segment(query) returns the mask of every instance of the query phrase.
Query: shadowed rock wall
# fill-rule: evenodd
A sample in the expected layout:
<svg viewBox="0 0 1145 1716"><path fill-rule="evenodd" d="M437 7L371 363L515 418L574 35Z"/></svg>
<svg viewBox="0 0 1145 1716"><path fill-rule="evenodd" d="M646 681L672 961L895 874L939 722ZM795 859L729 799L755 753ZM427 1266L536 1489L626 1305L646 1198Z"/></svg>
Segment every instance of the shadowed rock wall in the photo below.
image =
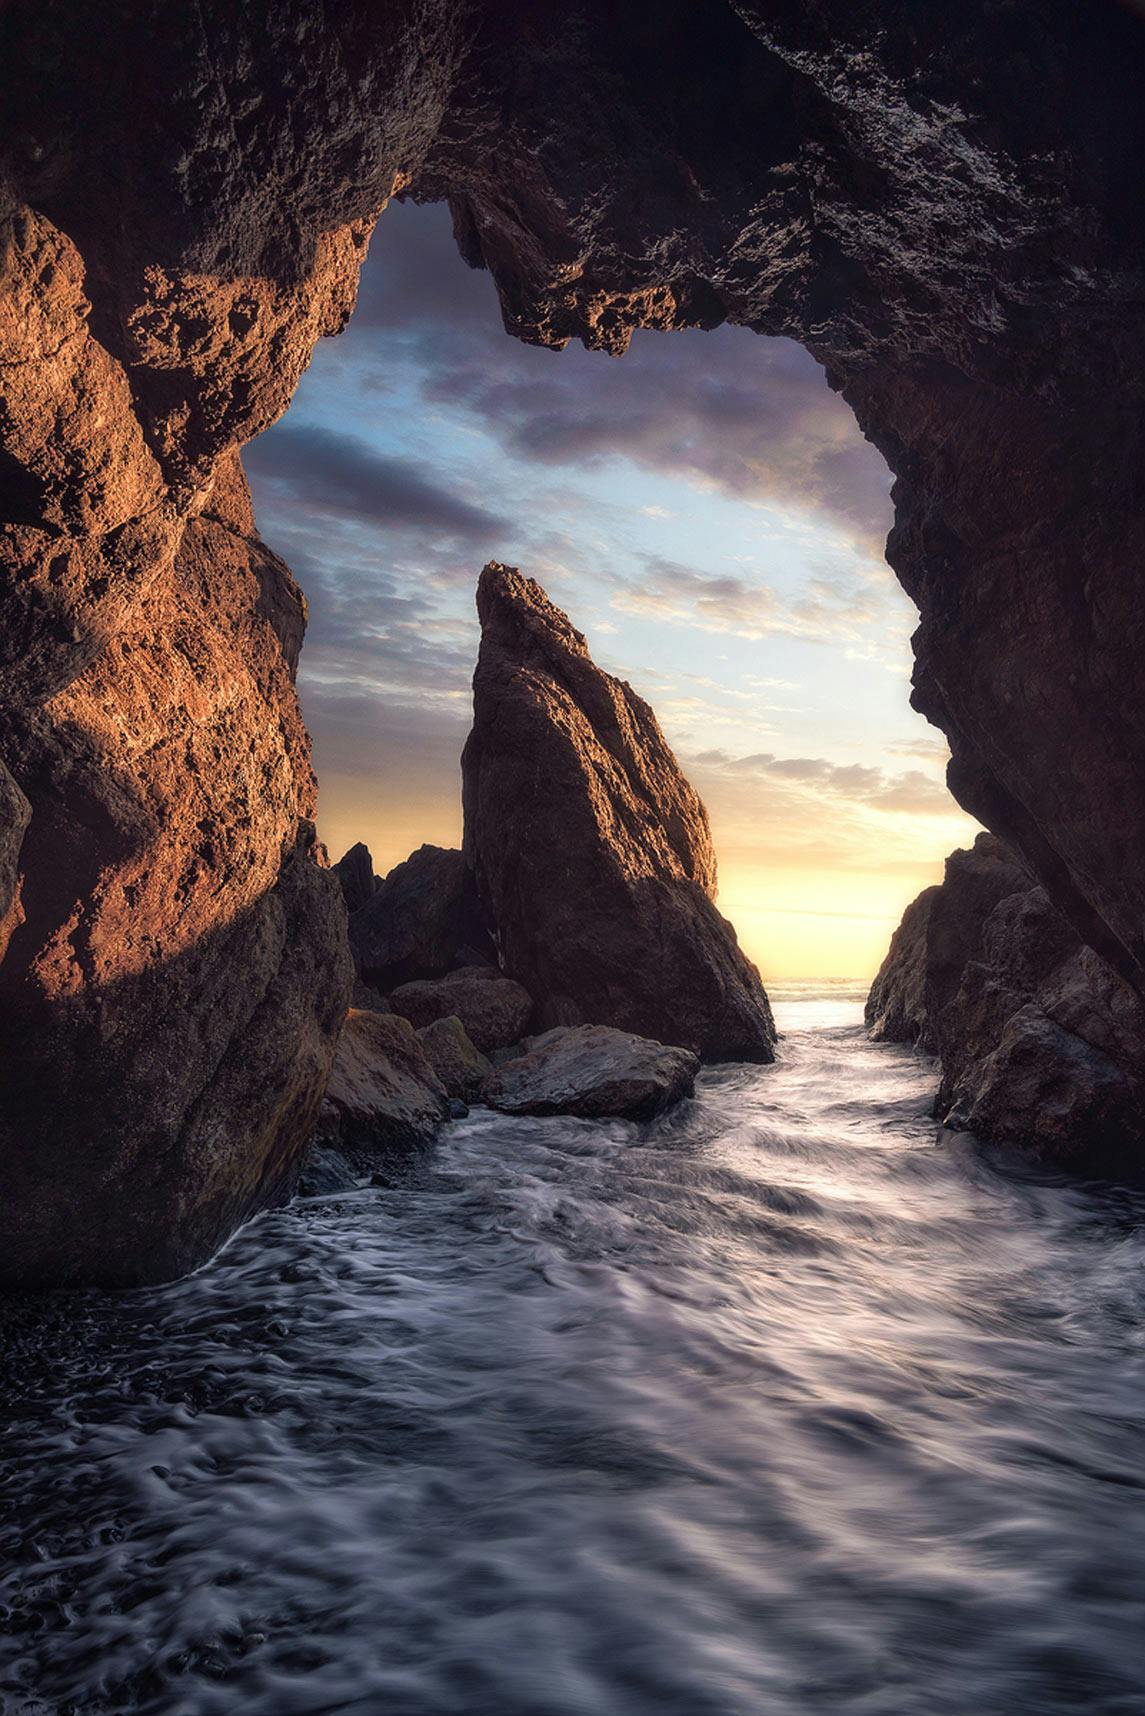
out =
<svg viewBox="0 0 1145 1716"><path fill-rule="evenodd" d="M172 563L211 494L218 462L283 411L315 340L344 324L371 224L394 189L451 199L462 253L493 268L511 332L550 344L572 337L620 351L632 326L711 326L725 318L805 341L898 475L890 561L921 608L915 700L952 738L955 795L1023 855L1083 938L1139 990L1145 985L1145 728L1139 571L1145 540L1142 495L1140 165L1145 156L1143 24L1129 5L1069 0L743 0L738 4L403 0L256 0L173 8L152 0L13 0L0 15L0 689L5 736L0 784L0 929L63 873L87 931L104 872L55 830L101 821L151 739L136 723L75 742L67 734L98 727L96 712L69 709L83 675L143 636L178 669ZM104 1053L97 999L137 975L133 962L78 965L91 1004L35 1001L43 960L69 936L62 898L13 935L5 963L6 1022L18 1041L51 1041L109 1163L132 1151L77 1068ZM226 755L200 758L202 899L194 933L211 946L238 921L225 855L242 835ZM306 819L284 772L268 765L251 872L277 900L285 834ZM192 957L178 894L147 920L152 969ZM341 981L335 930L312 971L311 1023L325 1017ZM172 670L168 705L170 731L192 720L193 689ZM284 681L262 675L269 724L293 708ZM171 1138L187 1091L173 1072L158 1140ZM227 602L206 577L200 641ZM257 1203L260 1157L232 1162ZM239 1005L240 978L218 970L224 1007ZM210 1237L190 1226L183 1256L201 1255Z"/></svg>
<svg viewBox="0 0 1145 1716"><path fill-rule="evenodd" d="M1145 1011L1137 994L1080 939L1021 862L993 835L982 833L970 850L957 850L947 859L943 884L927 890L908 908L868 998L866 1018L874 1036L915 1044L939 1056L941 1077L934 1112L947 1126L966 1129L1065 1163L1118 1171L1135 1165L1145 1127Z"/></svg>

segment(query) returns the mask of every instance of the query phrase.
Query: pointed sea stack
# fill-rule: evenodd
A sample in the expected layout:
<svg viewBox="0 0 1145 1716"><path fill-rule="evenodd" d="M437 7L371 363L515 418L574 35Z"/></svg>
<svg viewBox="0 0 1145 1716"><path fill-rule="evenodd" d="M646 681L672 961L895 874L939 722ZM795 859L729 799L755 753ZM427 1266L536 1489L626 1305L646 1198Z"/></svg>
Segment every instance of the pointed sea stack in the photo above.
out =
<svg viewBox="0 0 1145 1716"><path fill-rule="evenodd" d="M540 1027L586 1023L606 1025L691 1049L707 1061L772 1061L776 1033L758 971L739 948L733 927L715 909L716 865L706 810L679 768L650 707L625 684L594 666L583 637L535 581L494 562L481 575L476 599L483 635L474 682L474 724L462 758L466 856L486 907L497 926L502 967L536 998Z"/></svg>

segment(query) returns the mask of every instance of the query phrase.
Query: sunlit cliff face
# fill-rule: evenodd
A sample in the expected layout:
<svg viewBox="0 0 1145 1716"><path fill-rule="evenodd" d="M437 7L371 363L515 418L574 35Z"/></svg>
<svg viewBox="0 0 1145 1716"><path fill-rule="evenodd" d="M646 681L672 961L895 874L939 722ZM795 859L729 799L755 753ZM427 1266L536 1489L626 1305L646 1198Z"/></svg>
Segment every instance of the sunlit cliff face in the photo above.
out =
<svg viewBox="0 0 1145 1716"><path fill-rule="evenodd" d="M384 870L422 842L460 843L458 755L469 723L469 684L478 641L473 592L480 564L494 557L529 570L586 633L596 661L630 681L650 702L710 811L721 868L721 906L768 977L863 976L875 970L905 903L940 873L943 856L975 831L944 788L945 743L907 704L913 608L881 558L891 511L887 468L801 347L727 327L709 333L639 334L621 362L571 347L560 354L524 347L502 332L492 282L459 261L443 208L393 207L382 219L348 333L320 348L286 418L247 451L260 528L298 573L312 607L299 681L321 778L320 831L334 855L363 838Z"/></svg>

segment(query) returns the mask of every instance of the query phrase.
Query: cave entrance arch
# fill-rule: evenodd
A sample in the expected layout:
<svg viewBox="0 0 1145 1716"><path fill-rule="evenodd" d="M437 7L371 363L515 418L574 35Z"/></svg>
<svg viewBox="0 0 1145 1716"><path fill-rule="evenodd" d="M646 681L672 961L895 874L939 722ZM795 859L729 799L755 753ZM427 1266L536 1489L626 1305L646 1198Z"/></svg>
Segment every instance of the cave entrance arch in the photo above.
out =
<svg viewBox="0 0 1145 1716"><path fill-rule="evenodd" d="M317 339L344 324L371 224L395 191L451 200L463 253L492 269L512 332L548 344L572 337L619 351L634 327L709 327L721 319L806 344L897 474L889 562L919 607L914 698L952 743L954 796L1022 855L1088 945L1139 992L1145 990L1145 789L1140 576L1145 530L1142 502L1140 164L1145 155L1145 34L1135 5L893 4L614 6L419 0L386 10L206 2L167 32L145 8L119 7L92 33L82 8L17 4L5 10L1 473L4 491L0 919L8 949L0 974L10 1045L0 1097L4 1267L15 1280L136 1279L186 1266L286 1184L312 1118L349 979L324 925L306 744L289 680L303 612L288 572L258 540L237 479L237 450L282 413Z"/></svg>
<svg viewBox="0 0 1145 1716"><path fill-rule="evenodd" d="M559 355L506 339L491 279L462 265L444 205L390 208L376 231L352 322L334 345L320 346L285 418L245 451L261 531L301 577L311 608L299 682L322 788L318 830L335 856L364 840L382 874L422 843L460 845L458 773L477 638L472 596L485 558L519 564L569 610L602 665L632 681L653 706L711 813L721 862L721 903L751 955L772 980L871 978L907 902L939 876L946 852L974 833L943 785L946 744L908 708L909 636L917 617L882 556L892 517L887 467L803 349L738 328L640 335L619 362L572 345Z"/></svg>

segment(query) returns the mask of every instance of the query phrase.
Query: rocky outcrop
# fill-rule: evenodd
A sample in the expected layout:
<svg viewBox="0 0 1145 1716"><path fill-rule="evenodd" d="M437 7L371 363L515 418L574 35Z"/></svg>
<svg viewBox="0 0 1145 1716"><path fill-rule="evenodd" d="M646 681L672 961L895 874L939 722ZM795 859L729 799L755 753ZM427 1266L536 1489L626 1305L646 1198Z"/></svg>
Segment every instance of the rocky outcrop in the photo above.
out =
<svg viewBox="0 0 1145 1716"><path fill-rule="evenodd" d="M383 995L371 985L356 977L353 983L350 1000L352 1008L381 1013L390 1013L392 1009L389 1002L389 998Z"/></svg>
<svg viewBox="0 0 1145 1716"><path fill-rule="evenodd" d="M331 867L340 885L347 911L351 916L367 905L380 885L380 879L375 875L372 858L368 848L363 842L358 842L346 852L340 860Z"/></svg>
<svg viewBox="0 0 1145 1716"><path fill-rule="evenodd" d="M221 8L192 20L129 6L94 34L79 13L18 6L3 15L0 69L0 567L0 1013L0 1279L10 1284L127 1283L173 1276L202 1261L239 1221L290 1192L321 1097L351 981L341 901L313 842L314 783L291 677L306 610L286 568L256 539L236 450L283 411L318 337L345 324L373 216L434 135L455 54L420 3L415 33L395 7L367 82L382 99L376 109L339 48L319 43L300 10L237 21L245 44L227 71L215 57L236 19ZM304 139L315 74L361 137L325 166Z"/></svg>
<svg viewBox="0 0 1145 1716"><path fill-rule="evenodd" d="M523 1035L534 1012L533 1000L521 985L490 967L465 967L437 981L416 982L399 986L389 997L392 1008L419 1029L450 1017L458 1018L475 1047L484 1053L516 1043Z"/></svg>
<svg viewBox="0 0 1145 1716"><path fill-rule="evenodd" d="M19 856L14 926L0 976L5 1043L0 1069L0 1269L9 1281L128 1283L178 1274L204 1257L240 1219L289 1193L320 1099L352 978L337 883L315 860L313 823L315 786L291 676L303 629L303 602L287 570L255 537L238 458L227 463L203 512L188 525L175 563L153 582L131 618L84 671L33 713L0 712L3 748L30 812Z"/></svg>
<svg viewBox="0 0 1145 1716"><path fill-rule="evenodd" d="M484 1054L476 1048L460 1019L453 1015L438 1019L416 1032L422 1049L447 1095L466 1103L480 1102L493 1075L493 1066Z"/></svg>
<svg viewBox="0 0 1145 1716"><path fill-rule="evenodd" d="M510 329L549 346L570 338L619 353L636 326L710 326L725 319L804 341L894 470L896 519L887 557L920 610L914 701L951 739L955 797L1022 854L1083 938L1145 992L1145 878L1137 859L1145 829L1145 701L1135 568L1145 550L1145 507L1138 480L1145 444L1131 379L1145 366L1145 330L1128 309L1145 284L1136 234L1136 161L1145 147L1145 110L1138 98L1145 30L1139 7L966 3L953 30L941 0L823 0L811 7L743 1L733 7L613 9L581 2L495 12L485 130L441 137L417 182L423 195L450 194L464 254L493 270ZM584 89L608 89L598 125L584 127Z"/></svg>
<svg viewBox="0 0 1145 1716"><path fill-rule="evenodd" d="M448 1097L412 1026L397 1016L350 1010L342 1030L313 1143L320 1153L333 1148L356 1169L380 1171L401 1165L415 1151L431 1141L449 1113Z"/></svg>
<svg viewBox="0 0 1145 1716"><path fill-rule="evenodd" d="M873 1039L908 1043L924 1049L932 1048L927 1026L928 934L931 910L940 891L937 886L923 891L907 908L900 924L893 935L888 952L869 992L865 1008L865 1021Z"/></svg>
<svg viewBox="0 0 1145 1716"><path fill-rule="evenodd" d="M1000 900L1033 886L1029 872L1004 844L991 834L981 834L971 849L955 851L946 862L944 884L924 890L908 907L867 999L865 1019L875 1038L909 1042L937 1053L938 1019L955 994L969 964L979 958L985 923Z"/></svg>
<svg viewBox="0 0 1145 1716"><path fill-rule="evenodd" d="M526 1041L519 1054L502 1062L487 1089L486 1098L490 1105L505 1113L517 1115L567 1114L588 1118L620 1117L638 1120L649 1119L693 1092L699 1061L695 1054L605 1026L558 1027Z"/></svg>
<svg viewBox="0 0 1145 1716"><path fill-rule="evenodd" d="M890 560L919 607L915 701L951 738L954 794L1019 852L1073 927L1139 993L1145 992L1145 706L1138 576L1145 540L1139 376L1145 365L1137 164L1145 150L1141 18L1134 6L885 0L726 6L427 0L317 8L295 0L104 8L95 30L86 9L16 0L2 16L0 191L0 809L0 926L6 1023L44 1081L23 1080L31 1125L13 1124L0 1193L15 1235L0 1248L11 1279L82 1274L117 1251L129 1276L201 1257L215 1235L289 1175L294 1120L270 1143L274 1102L290 1115L312 1102L327 1051L292 1055L290 1037L323 1041L338 935L306 851L295 781L272 764L243 836L226 736L172 795L200 801L196 880L183 886L184 837L174 835L163 906L141 876L147 952L83 963L71 989L46 977L70 912L97 919L130 794L163 721L194 733L203 702L192 665L211 629L232 626L233 579L200 580L197 620L171 581L185 533L202 544L217 465L281 413L318 337L343 326L371 225L395 188L451 200L462 253L495 273L508 329L530 340L623 349L634 327L712 326L725 319L806 342L897 474ZM233 994L245 932L256 973L275 971L288 994L247 1155L206 1219L176 1138L196 1078L201 1114L230 1139L247 1092L227 1052L261 976ZM124 1109L101 1073L139 1033L127 997L145 969L156 989L138 1002L160 1028L151 1081L156 1127L135 1132L141 1200L169 1218L160 1250L123 1224ZM126 675L128 649L153 662L160 715L101 727L86 674ZM54 1091L86 1120L87 1159L37 1118ZM219 982L224 1005L185 1046L164 1002L183 991L195 1020L209 1014ZM270 725L294 731L293 692L262 677ZM245 881L227 855L249 840Z"/></svg>
<svg viewBox="0 0 1145 1716"><path fill-rule="evenodd" d="M946 1124L1029 1149L1060 1162L1122 1168L1145 1130L1145 1011L1135 993L1080 938L1024 867L997 838L983 833L970 851L956 851L947 861L945 879L909 907L868 1001L867 1020L876 1035L915 1042L939 1056L941 1076L935 1111Z"/></svg>
<svg viewBox="0 0 1145 1716"><path fill-rule="evenodd" d="M482 635L474 686L474 723L462 757L465 851L497 933L503 967L535 996L539 1024L596 1023L690 1048L708 1060L772 1060L775 1028L758 973L737 945L734 931L713 905L717 872L707 815L669 748L651 709L630 687L594 666L583 637L536 583L513 569L493 564L482 572L477 596Z"/></svg>
<svg viewBox="0 0 1145 1716"><path fill-rule="evenodd" d="M358 967L365 979L382 991L417 980L437 978L461 966L495 963L495 948L470 870L461 852L426 844L391 870L350 918L350 938Z"/></svg>

